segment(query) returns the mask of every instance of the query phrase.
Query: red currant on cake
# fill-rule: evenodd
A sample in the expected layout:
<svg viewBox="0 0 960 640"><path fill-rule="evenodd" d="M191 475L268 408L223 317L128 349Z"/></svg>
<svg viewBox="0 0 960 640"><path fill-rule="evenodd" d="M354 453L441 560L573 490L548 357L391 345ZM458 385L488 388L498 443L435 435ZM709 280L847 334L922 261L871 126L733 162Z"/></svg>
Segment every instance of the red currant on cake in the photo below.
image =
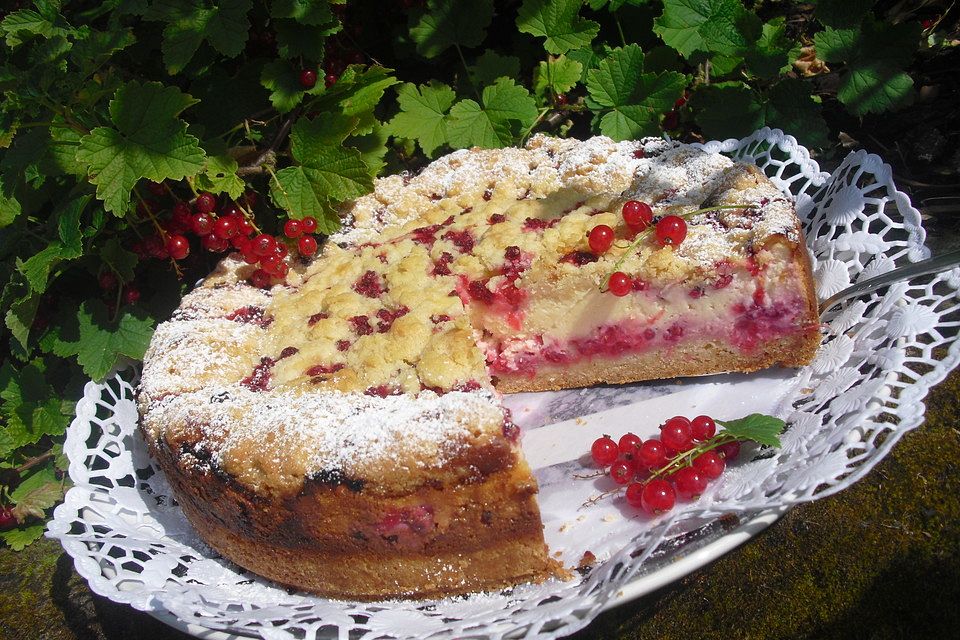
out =
<svg viewBox="0 0 960 640"><path fill-rule="evenodd" d="M622 215L625 222L631 229L638 231L642 230L651 224L653 217L652 208L646 203L635 200L629 200L622 206Z"/></svg>
<svg viewBox="0 0 960 640"><path fill-rule="evenodd" d="M614 240L614 231L610 226L602 224L592 228L588 235L588 244L593 252L599 254L605 253L611 246Z"/></svg>
<svg viewBox="0 0 960 640"><path fill-rule="evenodd" d="M253 238L251 245L251 250L254 254L262 257L270 255L275 251L277 244L274 238L267 234L261 234Z"/></svg>
<svg viewBox="0 0 960 640"><path fill-rule="evenodd" d="M284 234L289 238L295 238L299 237L303 234L303 230L301 222L295 219L289 219L284 225Z"/></svg>
<svg viewBox="0 0 960 640"><path fill-rule="evenodd" d="M312 234L316 232L317 226L317 221L314 217L310 216L306 216L300 220L301 228L304 234Z"/></svg>
<svg viewBox="0 0 960 640"><path fill-rule="evenodd" d="M312 69L305 69L300 72L299 79L300 85L305 89L312 89L316 84L318 77L317 72Z"/></svg>
<svg viewBox="0 0 960 640"><path fill-rule="evenodd" d="M661 245L679 245L685 239L687 232L687 225L682 217L670 215L659 220L656 225L655 230L656 238Z"/></svg>
<svg viewBox="0 0 960 640"><path fill-rule="evenodd" d="M601 466L607 466L616 461L619 453L617 443L613 441L610 437L606 435L595 440L591 448L591 455L595 463Z"/></svg>
<svg viewBox="0 0 960 640"><path fill-rule="evenodd" d="M627 274L617 271L610 275L608 286L610 292L619 297L627 295L632 289L632 280Z"/></svg>
<svg viewBox="0 0 960 640"><path fill-rule="evenodd" d="M315 254L318 248L316 239L309 235L305 235L298 238L297 244L299 253L305 257L309 257Z"/></svg>

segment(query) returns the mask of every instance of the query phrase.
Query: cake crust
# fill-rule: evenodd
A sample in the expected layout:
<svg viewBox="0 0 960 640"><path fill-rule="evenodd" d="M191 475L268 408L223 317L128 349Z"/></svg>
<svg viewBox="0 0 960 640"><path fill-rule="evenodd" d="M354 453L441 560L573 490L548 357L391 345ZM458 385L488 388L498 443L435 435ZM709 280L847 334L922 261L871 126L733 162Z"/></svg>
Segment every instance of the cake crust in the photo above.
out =
<svg viewBox="0 0 960 640"><path fill-rule="evenodd" d="M293 262L286 281L264 291L248 284L253 267L229 256L157 331L147 353L138 395L142 430L192 524L213 548L242 566L281 583L333 597L364 599L450 595L566 575L544 546L535 481L520 452L517 430L499 403L498 393L555 389L807 364L819 344L818 319L809 259L792 203L758 169L689 147L654 139L619 144L601 137L582 142L535 136L525 149L459 151L431 164L418 176L390 176L343 212L348 223L312 262ZM619 211L628 198L650 202L658 216L711 206L726 207L690 218L687 240L675 248L648 242L632 248ZM605 255L593 255L586 245L586 232L599 223L614 226L621 240ZM631 295L617 299L602 289L615 263L634 277Z"/></svg>

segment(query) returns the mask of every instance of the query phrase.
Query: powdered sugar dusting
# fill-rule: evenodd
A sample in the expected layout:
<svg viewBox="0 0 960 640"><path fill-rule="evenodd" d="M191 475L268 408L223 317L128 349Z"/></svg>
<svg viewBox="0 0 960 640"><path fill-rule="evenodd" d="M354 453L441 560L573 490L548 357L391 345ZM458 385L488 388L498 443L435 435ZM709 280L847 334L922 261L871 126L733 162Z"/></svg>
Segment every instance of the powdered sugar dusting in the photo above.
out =
<svg viewBox="0 0 960 640"><path fill-rule="evenodd" d="M499 436L502 424L502 411L489 392L453 392L442 395L427 391L417 396L388 396L383 398L355 393L299 393L288 391L253 392L235 385L222 385L184 394L167 396L147 404L147 429L154 438L167 429L200 429L199 447L212 452L212 460L223 468L235 473L258 489L256 477L265 466L302 472L301 476L334 471L358 478L391 477L392 483L422 481L424 469L439 468L457 454L462 447Z"/></svg>

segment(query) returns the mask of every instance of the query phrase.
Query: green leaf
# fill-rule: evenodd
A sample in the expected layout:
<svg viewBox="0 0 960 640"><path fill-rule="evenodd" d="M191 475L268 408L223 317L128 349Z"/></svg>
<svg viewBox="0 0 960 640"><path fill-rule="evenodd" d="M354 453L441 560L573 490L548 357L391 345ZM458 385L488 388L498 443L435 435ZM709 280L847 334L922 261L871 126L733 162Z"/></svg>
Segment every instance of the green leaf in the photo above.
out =
<svg viewBox="0 0 960 640"><path fill-rule="evenodd" d="M225 57L235 57L244 49L250 25L246 17L253 4L252 0L216 0L213 4L199 0L155 0L144 15L145 20L165 22L162 48L164 62L170 75L179 73L193 57L201 44L205 41Z"/></svg>
<svg viewBox="0 0 960 640"><path fill-rule="evenodd" d="M794 46L793 42L787 35L786 31L785 19L781 16L763 25L761 36L752 48L745 54L746 67L755 75L762 78L770 78L785 73L790 70L789 56Z"/></svg>
<svg viewBox="0 0 960 640"><path fill-rule="evenodd" d="M837 97L853 115L863 116L869 113L880 113L904 107L912 103L914 82L908 74L879 62L873 65L859 65L842 74L837 91Z"/></svg>
<svg viewBox="0 0 960 640"><path fill-rule="evenodd" d="M358 65L349 65L335 85L327 90L327 96L317 104L322 105L328 104L332 100L337 101L343 114L350 116L364 116L372 113L373 109L378 105L386 89L396 84L398 80L391 75L392 70L378 65L372 65L365 69Z"/></svg>
<svg viewBox="0 0 960 640"><path fill-rule="evenodd" d="M14 48L36 36L46 38L51 36L55 31L53 23L45 18L35 11L26 9L13 12L6 16L0 24L0 32L4 33L7 46Z"/></svg>
<svg viewBox="0 0 960 640"><path fill-rule="evenodd" d="M688 60L695 51L713 52L728 56L742 55L759 37L761 30L761 21L737 0L665 0L663 14L654 20L654 30L667 45L677 50Z"/></svg>
<svg viewBox="0 0 960 640"><path fill-rule="evenodd" d="M0 537L10 546L12 550L19 552L37 540L42 536L46 526L43 522L42 523L19 527L6 531L0 533Z"/></svg>
<svg viewBox="0 0 960 640"><path fill-rule="evenodd" d="M484 39L493 15L493 0L477 0L470 2L459 0L428 0L426 10L410 30L410 37L416 45L417 52L427 58L434 58L451 46L473 47L479 45Z"/></svg>
<svg viewBox="0 0 960 640"><path fill-rule="evenodd" d="M786 77L771 88L768 93L769 102L767 106L765 121L766 126L778 128L796 137L803 144L812 148L823 148L829 145L829 130L823 117L820 103L815 100L811 92L812 87L809 82L796 78Z"/></svg>
<svg viewBox="0 0 960 640"><path fill-rule="evenodd" d="M428 84L417 86L411 83L403 84L397 92L397 99L401 111L385 126L386 131L392 135L417 140L426 155L432 157L435 150L447 142L447 115L456 97L455 92L448 86L437 81L432 81Z"/></svg>
<svg viewBox="0 0 960 640"><path fill-rule="evenodd" d="M270 184L270 194L274 203L285 209L292 218L311 216L317 218L320 231L329 234L340 226L335 211L335 204L359 197L372 190L372 179L359 150L333 145L325 145L320 130L321 124L301 119L291 130L291 153L299 164L279 170Z"/></svg>
<svg viewBox="0 0 960 640"><path fill-rule="evenodd" d="M0 229L1 229L13 223L22 211L21 205L14 194L12 188L8 187L3 176L0 176Z"/></svg>
<svg viewBox="0 0 960 640"><path fill-rule="evenodd" d="M270 7L271 16L275 18L291 18L302 24L315 26L324 25L331 22L335 19L330 7L330 3L326 0L274 0Z"/></svg>
<svg viewBox="0 0 960 640"><path fill-rule="evenodd" d="M451 109L449 127L450 144L455 148L467 148L473 146L477 146L489 148L498 148L508 146L513 142L513 135L508 124L503 121L493 120L478 103L472 100L466 99L460 101Z"/></svg>
<svg viewBox="0 0 960 640"><path fill-rule="evenodd" d="M361 157L366 165L369 175L378 175L385 165L384 158L388 150L386 144L389 137L383 126L377 123L371 132L367 134L350 138L345 142L346 145L355 148L361 153Z"/></svg>
<svg viewBox="0 0 960 640"><path fill-rule="evenodd" d="M127 48L135 43L136 39L131 30L119 28L103 31L93 30L88 37L75 43L70 54L70 60L80 68L85 76L95 71L108 61L114 54Z"/></svg>
<svg viewBox="0 0 960 640"><path fill-rule="evenodd" d="M127 282L132 281L134 277L134 268L138 261L136 254L124 248L117 238L111 238L102 245L99 256L101 260L119 276L122 281Z"/></svg>
<svg viewBox="0 0 960 640"><path fill-rule="evenodd" d="M587 80L588 97L586 104L598 116L600 132L617 140L626 140L659 133L659 117L671 109L675 102L683 93L687 83L687 77L676 72L644 73L644 55L636 44L614 50L600 64L598 68L589 72Z"/></svg>
<svg viewBox="0 0 960 640"><path fill-rule="evenodd" d="M47 382L46 373L42 360L36 359L17 370L7 361L0 369L0 397L4 401L0 406L0 413L6 421L4 442L14 449L37 442L45 435L58 436L65 431L70 418L62 412L61 394Z"/></svg>
<svg viewBox="0 0 960 640"><path fill-rule="evenodd" d="M584 68L581 63L570 59L562 55L555 58L540 62L535 70L533 84L536 95L545 95L548 89L555 95L567 92L579 82Z"/></svg>
<svg viewBox="0 0 960 640"><path fill-rule="evenodd" d="M564 54L571 50L586 48L599 33L599 23L578 16L584 0L524 0L518 12L516 23L519 30L537 37L545 37L544 48L551 54Z"/></svg>
<svg viewBox="0 0 960 640"><path fill-rule="evenodd" d="M793 78L785 78L775 85L763 96L744 84L735 82L721 83L702 88L695 93L690 105L695 112L695 119L708 138L723 139L746 135L763 126L777 127L798 138L802 143L812 147L825 147L828 143L828 129L821 113L821 108L811 93L811 85L805 81Z"/></svg>
<svg viewBox="0 0 960 640"><path fill-rule="evenodd" d="M876 2L876 0L818 0L816 6L814 15L824 26L836 28L846 28L858 26Z"/></svg>
<svg viewBox="0 0 960 640"><path fill-rule="evenodd" d="M482 86L493 83L497 79L501 77L517 78L520 73L520 59L513 56L503 56L489 49L476 59L474 64L468 67L471 80L475 86Z"/></svg>
<svg viewBox="0 0 960 640"><path fill-rule="evenodd" d="M778 436L782 433L785 427L785 421L772 416L760 414L752 414L736 420L726 421L717 420L718 424L722 425L727 433L739 440L749 440L762 445L780 448L781 444Z"/></svg>
<svg viewBox="0 0 960 640"><path fill-rule="evenodd" d="M53 346L53 352L62 357L76 356L85 374L96 380L100 380L109 373L123 355L137 361L142 359L153 332L154 322L139 308L121 308L117 319L110 319L105 303L98 300L88 300L83 303L78 311L76 325L70 335L62 334Z"/></svg>
<svg viewBox="0 0 960 640"><path fill-rule="evenodd" d="M243 192L246 184L236 173L239 167L237 161L226 155L217 155L215 156L206 156L203 171L196 176L196 185L198 189L218 194L225 193L236 200Z"/></svg>
<svg viewBox="0 0 960 640"><path fill-rule="evenodd" d="M88 195L84 195L73 200L58 213L58 233L62 248L61 258L66 259L73 259L83 254L82 237L80 226L80 217L92 197Z"/></svg>
<svg viewBox="0 0 960 640"><path fill-rule="evenodd" d="M61 246L59 241L54 241L49 245L23 262L17 259L17 268L26 278L29 284L31 293L42 293L46 290L50 271L61 260Z"/></svg>
<svg viewBox="0 0 960 640"><path fill-rule="evenodd" d="M52 121L54 125L49 129L50 137L47 148L50 160L52 164L51 173L58 173L86 179L86 167L81 163L77 162L76 155L80 145L82 134L74 129L66 126L61 116L56 116Z"/></svg>
<svg viewBox="0 0 960 640"><path fill-rule="evenodd" d="M53 466L39 468L24 479L10 495L15 504L14 513L21 522L30 516L43 519L45 510L53 506L63 498L63 485L57 480Z"/></svg>
<svg viewBox="0 0 960 640"><path fill-rule="evenodd" d="M868 16L860 29L828 29L815 35L814 40L818 57L832 63L846 63L846 67L841 73L837 93L838 98L852 114L859 116L891 110L908 105L913 99L913 81L903 70L910 63L918 45L921 29L919 24L912 22L890 25Z"/></svg>
<svg viewBox="0 0 960 640"><path fill-rule="evenodd" d="M30 329L33 323L38 307L40 299L40 295L29 295L18 300L12 304L5 316L5 324L11 334L20 345L26 350L28 347L28 340Z"/></svg>
<svg viewBox="0 0 960 640"><path fill-rule="evenodd" d="M464 148L476 145L491 148L507 146L513 142L514 135L510 123L515 123L522 127L530 127L537 118L536 103L527 89L518 85L512 79L500 78L495 84L485 87L482 93L483 106L472 100L463 100L454 105L450 112L448 124L449 143L455 148Z"/></svg>
<svg viewBox="0 0 960 640"><path fill-rule="evenodd" d="M76 156L77 162L85 165L93 183L97 185L97 197L104 201L105 209L121 217L130 208L129 195L138 180L145 178L158 183L167 179L178 180L197 174L202 168L204 153L195 137L186 133L186 123L177 117L182 110L196 102L193 98L174 87L168 87L152 82L144 84L130 82L119 88L110 104L110 116L116 128L98 127L82 138Z"/></svg>
<svg viewBox="0 0 960 640"><path fill-rule="evenodd" d="M290 64L282 60L276 60L264 65L261 76L261 84L270 91L269 101L281 113L286 113L292 110L302 99L304 95L303 87L300 85L298 73Z"/></svg>
<svg viewBox="0 0 960 640"><path fill-rule="evenodd" d="M279 55L284 58L295 58L302 57L309 61L319 62L324 58L326 37L339 31L343 28L338 21L333 21L321 26L314 26L302 24L292 20L281 20L274 21L273 26L275 31Z"/></svg>

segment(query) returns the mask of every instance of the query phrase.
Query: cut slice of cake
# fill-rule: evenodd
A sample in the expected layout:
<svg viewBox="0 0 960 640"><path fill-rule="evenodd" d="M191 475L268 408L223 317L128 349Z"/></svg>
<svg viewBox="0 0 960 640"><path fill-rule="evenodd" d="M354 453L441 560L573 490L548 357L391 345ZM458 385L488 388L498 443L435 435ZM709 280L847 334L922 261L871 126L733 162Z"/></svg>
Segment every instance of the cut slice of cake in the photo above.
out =
<svg viewBox="0 0 960 640"><path fill-rule="evenodd" d="M334 597L368 599L435 596L496 588L563 574L544 546L534 479L519 450L517 430L498 401L498 392L545 389L806 364L820 340L808 258L792 204L759 170L688 146L657 140L617 143L601 137L582 142L536 136L526 149L460 151L434 162L419 175L386 177L344 213L348 223L313 262L293 262L286 280L265 291L248 283L254 267L229 257L156 333L145 360L139 396L143 430L189 520L212 547L239 564L279 582ZM620 212L628 200L649 203L651 215L686 218L686 238L668 247L624 221ZM587 235L598 225L608 225L616 239L606 251L593 251ZM617 294L610 293L612 272L624 274Z"/></svg>

